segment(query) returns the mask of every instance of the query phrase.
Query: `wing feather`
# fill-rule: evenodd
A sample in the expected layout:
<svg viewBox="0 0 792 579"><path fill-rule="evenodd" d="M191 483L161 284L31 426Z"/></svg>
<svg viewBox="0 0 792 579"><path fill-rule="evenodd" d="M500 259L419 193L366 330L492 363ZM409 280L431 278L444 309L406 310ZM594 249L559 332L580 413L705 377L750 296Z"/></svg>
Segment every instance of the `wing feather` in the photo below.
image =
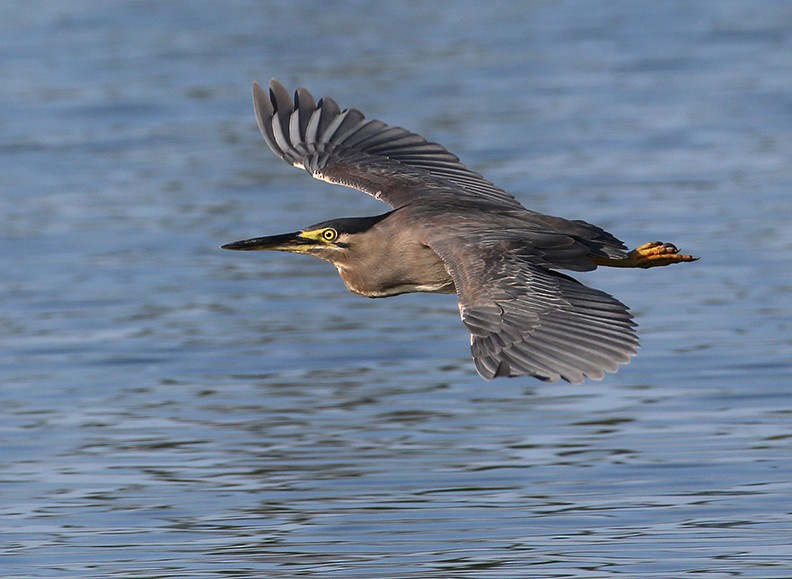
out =
<svg viewBox="0 0 792 579"><path fill-rule="evenodd" d="M316 104L314 99L310 92L300 87L295 94L295 109L300 113L297 116L299 120L296 132L291 132L290 135L292 142L302 138L306 133L308 124L316 109Z"/></svg>
<svg viewBox="0 0 792 579"><path fill-rule="evenodd" d="M435 200L464 198L481 199L510 208L523 208L515 198L465 166L457 157L438 144L426 141L423 137L399 127L392 127L381 121L369 120L357 109L341 109L333 99L325 97L317 102L307 90L299 87L292 98L279 81L271 80L268 93L256 82L253 87L254 105L258 125L265 140L274 153L290 164L303 168L316 178L355 188L372 195L394 207L398 207L425 199Z"/></svg>
<svg viewBox="0 0 792 579"><path fill-rule="evenodd" d="M321 117L317 135L317 142L321 142L325 135L328 127L341 112L339 105L331 98L325 97L320 100Z"/></svg>
<svg viewBox="0 0 792 579"><path fill-rule="evenodd" d="M564 380L578 384L586 378L598 380L630 360L638 346L635 324L626 306L608 294L586 286L569 277L542 266L538 248L532 261L528 246L512 252L503 244L485 245L466 243L464 238L449 236L447 230L427 241L443 260L455 283L462 320L471 334L471 350L477 370L486 380L503 375L514 376L529 375L548 381Z"/></svg>

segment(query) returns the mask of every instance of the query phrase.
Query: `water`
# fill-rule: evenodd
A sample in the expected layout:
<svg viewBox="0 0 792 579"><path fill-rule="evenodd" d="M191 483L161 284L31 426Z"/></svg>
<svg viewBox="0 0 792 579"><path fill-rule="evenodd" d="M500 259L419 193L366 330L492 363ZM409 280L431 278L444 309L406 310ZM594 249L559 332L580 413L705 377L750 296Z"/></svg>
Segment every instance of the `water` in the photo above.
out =
<svg viewBox="0 0 792 579"><path fill-rule="evenodd" d="M792 331L792 196L792 8L777 2L577 2L223 3L5 2L0 27L0 208L1 262L0 504L3 576L16 577L787 577L792 576ZM330 266L297 256L222 253L217 246L238 238L281 232L334 216L375 214L385 207L359 193L318 183L274 159L262 143L252 117L249 83L274 76L424 133L538 210L594 221L633 244L661 237L703 257L698 264L648 271L597 271L582 278L631 304L640 322L643 348L634 362L601 383L546 385L527 379L482 382L474 373L453 296L412 296L370 301L348 294Z"/></svg>

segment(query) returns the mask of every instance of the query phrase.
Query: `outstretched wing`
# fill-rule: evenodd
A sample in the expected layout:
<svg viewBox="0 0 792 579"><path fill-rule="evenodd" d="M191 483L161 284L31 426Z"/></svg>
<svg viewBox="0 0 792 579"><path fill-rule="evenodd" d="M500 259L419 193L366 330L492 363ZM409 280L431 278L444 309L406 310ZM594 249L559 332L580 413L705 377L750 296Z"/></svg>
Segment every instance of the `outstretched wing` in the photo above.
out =
<svg viewBox="0 0 792 579"><path fill-rule="evenodd" d="M269 94L256 82L253 86L254 104L259 127L269 147L280 157L294 166L304 169L318 179L355 188L371 195L395 208L426 198L441 200L443 196L455 199L466 197L489 201L508 207L522 207L516 199L466 167L457 157L438 144L426 141L423 137L399 127L392 127L380 121L367 119L356 109L341 109L331 98L322 98L317 103L307 90L299 88L292 99L284 87L274 79L269 84Z"/></svg>
<svg viewBox="0 0 792 579"><path fill-rule="evenodd" d="M502 376L530 375L549 382L563 379L572 383L581 383L585 378L602 379L606 372L614 372L634 355L639 344L631 314L626 306L606 293L586 286L567 276L540 265L543 259L533 248L505 243L483 246L438 236L430 245L443 260L455 283L462 320L471 333L471 350L478 372L486 379Z"/></svg>

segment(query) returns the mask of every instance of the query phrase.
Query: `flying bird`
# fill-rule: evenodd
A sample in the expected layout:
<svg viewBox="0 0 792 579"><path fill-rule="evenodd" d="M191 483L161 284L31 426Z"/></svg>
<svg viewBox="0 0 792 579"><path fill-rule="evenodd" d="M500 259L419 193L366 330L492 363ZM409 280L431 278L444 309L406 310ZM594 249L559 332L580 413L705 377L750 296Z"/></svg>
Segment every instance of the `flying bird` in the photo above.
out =
<svg viewBox="0 0 792 579"><path fill-rule="evenodd" d="M581 220L569 220L528 210L513 196L470 169L445 148L403 128L370 119L354 108L343 109L331 98L316 99L306 90L298 87L293 98L279 81L271 80L268 91L254 82L253 97L258 127L271 150L282 159L317 179L357 189L386 203L392 210L377 216L330 219L292 233L248 239L223 245L224 250L274 250L311 255L334 264L348 290L367 297L386 297L412 292L456 293L461 317L471 336L471 352L477 371L485 380L501 376L532 376L545 381L581 382L586 378L598 380L630 360L640 345L629 308L605 292L585 286L560 270L584 272L601 266L647 268L697 260L669 243L649 242L629 251L623 242L601 228Z"/></svg>

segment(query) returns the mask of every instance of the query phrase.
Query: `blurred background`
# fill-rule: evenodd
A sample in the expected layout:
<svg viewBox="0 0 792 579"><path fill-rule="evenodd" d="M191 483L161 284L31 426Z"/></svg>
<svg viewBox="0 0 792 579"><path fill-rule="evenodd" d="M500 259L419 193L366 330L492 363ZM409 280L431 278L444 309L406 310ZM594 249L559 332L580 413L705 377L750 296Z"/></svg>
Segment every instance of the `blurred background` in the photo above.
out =
<svg viewBox="0 0 792 579"><path fill-rule="evenodd" d="M785 577L791 576L792 306L792 4L768 1L599 1L210 2L10 0L0 7L0 462L1 568L7 576L516 577ZM348 293L331 266L302 256L219 251L219 244L243 238L285 232L332 217L377 214L387 207L357 192L316 182L273 157L255 126L249 86L273 77L438 141L532 209L596 223L633 245L660 238L702 258L698 263L646 271L602 270L577 277L632 306L644 346L632 363L599 383L546 385L529 378L483 382L475 373L454 296L412 295L372 301Z"/></svg>

